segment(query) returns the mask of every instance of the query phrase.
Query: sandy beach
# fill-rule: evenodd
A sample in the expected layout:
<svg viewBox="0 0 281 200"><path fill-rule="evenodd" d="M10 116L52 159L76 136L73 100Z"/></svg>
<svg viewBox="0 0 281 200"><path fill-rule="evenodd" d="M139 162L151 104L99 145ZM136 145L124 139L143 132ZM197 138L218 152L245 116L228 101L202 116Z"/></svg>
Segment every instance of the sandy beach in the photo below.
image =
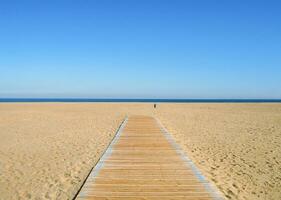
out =
<svg viewBox="0 0 281 200"><path fill-rule="evenodd" d="M266 199L273 200L281 198L281 104L162 104L158 104L157 109L153 109L153 104L117 103L0 103L0 199L72 199L90 170L95 164L113 137L120 124L126 115L138 114L149 115L159 118L178 143L208 179L216 185L228 199Z"/></svg>

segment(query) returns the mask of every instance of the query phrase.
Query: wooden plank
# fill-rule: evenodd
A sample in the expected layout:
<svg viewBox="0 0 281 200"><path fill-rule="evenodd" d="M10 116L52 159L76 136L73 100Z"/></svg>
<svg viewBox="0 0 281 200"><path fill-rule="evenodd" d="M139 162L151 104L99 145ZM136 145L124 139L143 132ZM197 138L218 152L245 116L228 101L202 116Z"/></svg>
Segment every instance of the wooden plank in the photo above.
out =
<svg viewBox="0 0 281 200"><path fill-rule="evenodd" d="M151 117L141 116L132 116L123 123L106 152L92 171L75 199L84 200L153 200L159 199L168 200L184 200L200 200L223 199L210 185L196 169L194 165L177 146L157 120Z"/></svg>
<svg viewBox="0 0 281 200"><path fill-rule="evenodd" d="M157 197L154 196L150 197L135 197L137 196L129 197L101 197L91 196L87 196L86 199L89 200L210 200L210 197L198 197L194 198L194 197L174 196L170 197L172 196L164 197L165 196ZM86 198L83 196L81 196L76 198L78 200L83 200Z"/></svg>

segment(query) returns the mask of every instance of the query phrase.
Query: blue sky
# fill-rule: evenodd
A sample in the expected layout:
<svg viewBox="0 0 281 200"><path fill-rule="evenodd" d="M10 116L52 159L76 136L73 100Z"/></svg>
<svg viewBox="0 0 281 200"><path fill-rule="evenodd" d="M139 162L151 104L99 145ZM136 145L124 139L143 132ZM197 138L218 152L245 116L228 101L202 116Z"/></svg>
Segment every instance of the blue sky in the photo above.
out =
<svg viewBox="0 0 281 200"><path fill-rule="evenodd" d="M92 0L74 1L70 0L42 1L0 0L0 97L81 97L104 98L281 98L281 2L268 0L127 0L108 0L98 1Z"/></svg>

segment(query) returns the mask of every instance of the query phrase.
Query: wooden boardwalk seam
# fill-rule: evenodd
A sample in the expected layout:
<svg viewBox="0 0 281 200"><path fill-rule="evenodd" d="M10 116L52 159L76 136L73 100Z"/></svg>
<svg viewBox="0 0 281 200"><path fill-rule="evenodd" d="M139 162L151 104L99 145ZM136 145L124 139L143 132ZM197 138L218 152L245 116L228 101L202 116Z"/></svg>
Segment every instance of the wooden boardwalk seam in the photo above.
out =
<svg viewBox="0 0 281 200"><path fill-rule="evenodd" d="M217 189L207 181L189 158L184 153L175 142L171 136L162 125L160 121L152 117L144 116L132 116L125 119L108 148L91 172L75 199L80 200L152 200L160 199L161 200L209 200L211 199L220 200L224 199Z"/></svg>

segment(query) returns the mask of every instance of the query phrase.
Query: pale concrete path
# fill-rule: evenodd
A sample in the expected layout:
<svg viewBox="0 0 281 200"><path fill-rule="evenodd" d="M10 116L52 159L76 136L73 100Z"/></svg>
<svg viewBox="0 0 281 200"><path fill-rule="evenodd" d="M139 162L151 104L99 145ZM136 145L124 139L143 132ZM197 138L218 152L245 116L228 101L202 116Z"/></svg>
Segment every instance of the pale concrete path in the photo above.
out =
<svg viewBox="0 0 281 200"><path fill-rule="evenodd" d="M159 122L155 118L143 116L133 116L126 119L122 124L114 139L98 163L92 171L76 197L77 200L157 200L200 200L223 199L214 187L209 184L187 156L181 151L169 134Z"/></svg>

